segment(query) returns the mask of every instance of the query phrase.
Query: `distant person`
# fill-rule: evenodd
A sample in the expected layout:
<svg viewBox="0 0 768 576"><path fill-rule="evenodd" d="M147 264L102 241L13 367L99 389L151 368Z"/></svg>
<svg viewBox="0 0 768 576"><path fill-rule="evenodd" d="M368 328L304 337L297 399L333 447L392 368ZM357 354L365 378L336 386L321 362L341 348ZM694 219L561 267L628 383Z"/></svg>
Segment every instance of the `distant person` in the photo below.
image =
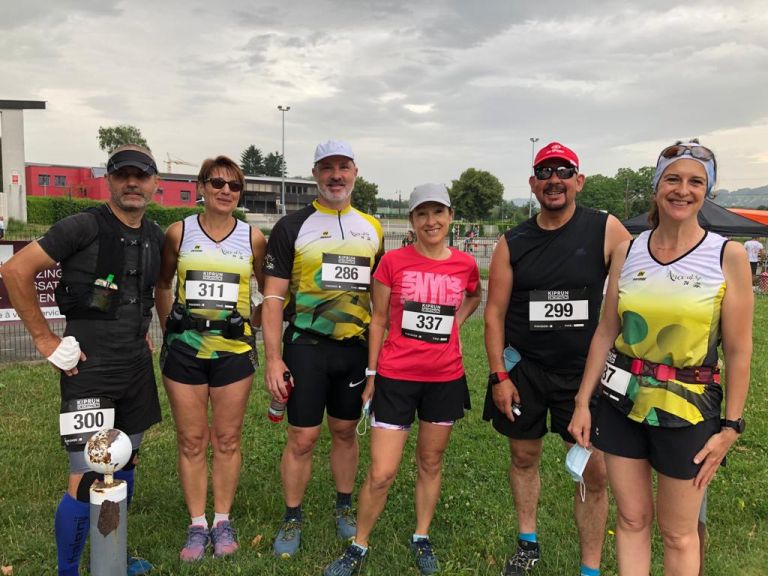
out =
<svg viewBox="0 0 768 576"><path fill-rule="evenodd" d="M356 428L361 412L368 357L368 328L370 321L370 285L372 272L384 251L382 230L379 220L350 206L358 169L349 143L334 140L320 143L315 150L313 172L319 193L311 205L280 219L272 230L268 243L264 266L265 282L262 318L266 362L265 383L274 400L287 401L288 433L281 463L281 472L285 510L273 547L275 555L291 557L299 551L303 522L302 502L311 476L313 451L321 432L324 415L331 435L331 471L336 485L336 503L333 514L339 539L348 540L355 535L355 515L352 509L352 496L359 457Z"/></svg>
<svg viewBox="0 0 768 576"><path fill-rule="evenodd" d="M485 341L490 371L484 415L501 435L507 436L511 459L509 475L517 519L516 553L506 561L503 576L519 576L531 569L542 558L537 529L538 496L542 485L539 471L549 414L549 429L560 436L569 449L575 442L568 429L591 338L598 322L604 284L614 247L631 236L614 216L576 204L576 198L585 183L575 151L553 141L538 152L529 184L541 207L539 214L512 229L495 246L490 265L487 304L485 310ZM574 514L580 540L582 576L596 576L599 572L608 508L607 483L602 453L594 451L574 493ZM505 364L505 356L520 358L510 371Z"/></svg>
<svg viewBox="0 0 768 576"><path fill-rule="evenodd" d="M180 553L181 560L187 562L201 561L210 542L215 558L234 554L239 547L230 514L239 480L242 461L241 446L242 427L255 370L258 363L250 321L252 313L250 279L255 274L260 287L264 285L262 270L266 241L262 232L233 217L246 182L241 167L225 155L204 160L197 178L197 190L203 199L204 211L171 224L167 231L157 292L157 311L164 334L164 345L160 365L176 428L179 478L190 518L186 541ZM210 530L206 515L206 503L208 491L208 445L213 452L210 468L214 515ZM172 292L174 277L177 288Z"/></svg>
<svg viewBox="0 0 768 576"><path fill-rule="evenodd" d="M455 423L469 406L469 393L461 355L459 328L481 303L481 287L477 265L473 257L445 245L453 215L447 188L441 184L425 184L414 188L409 200L409 219L418 239L415 244L385 254L374 274L373 297L373 317L371 321L367 379L363 400L372 400L371 464L360 494L356 536L342 556L325 568L324 576L350 576L357 574L368 551L368 539L386 503L388 492L400 466L403 451L416 415L419 419L416 455L418 473L415 488L416 524L409 545L421 575L438 572L439 564L428 535L440 493L443 457Z"/></svg>
<svg viewBox="0 0 768 576"><path fill-rule="evenodd" d="M761 254L763 250L763 246L757 237L754 237L744 243L744 247L746 250L751 270L753 277L757 275L757 269Z"/></svg>
<svg viewBox="0 0 768 576"><path fill-rule="evenodd" d="M154 303L154 289L160 267L163 233L157 224L148 220L144 214L158 187L157 166L149 149L134 145L124 145L115 149L108 157L106 180L110 195L107 202L56 222L39 241L30 243L7 262L0 271L12 303L30 334L39 353L60 371L61 411L59 419L61 440L69 456L69 484L56 510L54 529L58 554L58 575L77 576L80 559L89 531L90 516L89 507L91 485L104 477L90 470L84 459L83 448L92 434L103 428L117 428L129 435L133 449L129 463L114 476L127 482L127 501L131 502L139 450L145 430L162 419L153 367L151 339L148 334ZM53 266L60 262L62 274L56 293L57 304L67 321L63 339L53 333L41 312L34 283L36 274ZM128 576L147 573L153 567L145 559L128 557ZM105 425L82 426L84 411Z"/></svg>
<svg viewBox="0 0 768 576"><path fill-rule="evenodd" d="M415 238L413 230L408 230L401 243L402 247L413 245L415 241Z"/></svg>
<svg viewBox="0 0 768 576"><path fill-rule="evenodd" d="M582 447L592 443L605 453L609 481L617 506L616 541L619 574L648 574L651 570L651 545L654 515L664 543L664 574L698 576L701 562L700 522L707 512L701 508L707 488L726 455L745 428L743 413L749 388L754 295L744 246L701 228L697 217L706 197L710 196L716 179L716 160L713 152L695 141L675 143L661 151L656 163L650 219L652 229L618 246L614 251L603 314L593 338L569 431ZM593 417L588 404L599 383L602 387L599 404ZM721 386L718 349L722 343L727 386Z"/></svg>

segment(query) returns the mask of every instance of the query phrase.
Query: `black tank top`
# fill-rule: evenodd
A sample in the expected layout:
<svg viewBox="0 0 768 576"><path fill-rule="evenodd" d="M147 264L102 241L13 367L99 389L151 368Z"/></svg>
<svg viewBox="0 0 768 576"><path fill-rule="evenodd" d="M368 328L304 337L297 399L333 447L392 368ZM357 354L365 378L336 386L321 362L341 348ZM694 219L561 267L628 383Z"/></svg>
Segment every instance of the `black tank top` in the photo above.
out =
<svg viewBox="0 0 768 576"><path fill-rule="evenodd" d="M603 288L608 269L605 263L604 242L607 214L577 205L574 215L564 226L555 230L545 230L539 227L535 217L506 232L505 237L508 245L513 273L513 288L505 320L505 336L507 343L515 347L525 359L532 360L546 370L566 374L577 374L583 371L590 342L599 319ZM568 292L570 300L581 298L587 300L588 319L578 328L567 327L558 329L531 329L529 313L532 290L545 292L553 299L550 303L541 302L537 316L545 314L552 316L554 326L563 326L562 306L556 307L558 295ZM582 291L583 296L574 296Z"/></svg>

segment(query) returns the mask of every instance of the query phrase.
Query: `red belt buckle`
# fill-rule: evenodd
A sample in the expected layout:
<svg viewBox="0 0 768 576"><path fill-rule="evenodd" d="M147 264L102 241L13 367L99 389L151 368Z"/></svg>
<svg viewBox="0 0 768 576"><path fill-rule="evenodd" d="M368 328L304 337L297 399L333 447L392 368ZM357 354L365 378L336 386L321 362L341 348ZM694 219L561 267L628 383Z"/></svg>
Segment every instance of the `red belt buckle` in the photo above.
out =
<svg viewBox="0 0 768 576"><path fill-rule="evenodd" d="M654 378L660 381L667 381L676 378L676 369L670 366L662 364L660 364L655 367L654 372Z"/></svg>
<svg viewBox="0 0 768 576"><path fill-rule="evenodd" d="M642 359L638 358L633 358L630 365L630 373L637 375L642 375L644 363Z"/></svg>

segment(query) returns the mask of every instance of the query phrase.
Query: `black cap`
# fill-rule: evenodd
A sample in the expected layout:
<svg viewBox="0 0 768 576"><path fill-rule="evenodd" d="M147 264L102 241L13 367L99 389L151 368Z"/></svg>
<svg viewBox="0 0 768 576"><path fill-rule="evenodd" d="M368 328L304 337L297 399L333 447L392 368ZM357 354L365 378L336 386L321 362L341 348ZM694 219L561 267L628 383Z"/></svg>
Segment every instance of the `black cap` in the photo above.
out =
<svg viewBox="0 0 768 576"><path fill-rule="evenodd" d="M128 166L134 167L150 175L157 174L158 170L154 158L149 153L136 148L119 148L110 155L107 164L107 172L110 174L121 168Z"/></svg>

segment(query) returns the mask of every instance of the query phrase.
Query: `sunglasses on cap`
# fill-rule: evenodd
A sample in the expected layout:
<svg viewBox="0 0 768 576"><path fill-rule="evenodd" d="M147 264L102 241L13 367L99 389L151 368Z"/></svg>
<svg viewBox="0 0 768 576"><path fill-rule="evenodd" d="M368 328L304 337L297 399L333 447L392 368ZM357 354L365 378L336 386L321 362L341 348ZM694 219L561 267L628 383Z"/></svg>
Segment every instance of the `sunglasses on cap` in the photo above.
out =
<svg viewBox="0 0 768 576"><path fill-rule="evenodd" d="M222 178L216 177L212 178L208 178L204 180L204 183L210 183L213 188L218 190L223 189L224 185L228 185L231 192L240 192L243 188L242 183L236 180L232 180L228 181Z"/></svg>
<svg viewBox="0 0 768 576"><path fill-rule="evenodd" d="M534 175L539 180L549 180L554 173L559 179L564 180L569 179L575 175L578 171L574 166L559 166L555 167L547 166L541 166L537 167L534 167Z"/></svg>

